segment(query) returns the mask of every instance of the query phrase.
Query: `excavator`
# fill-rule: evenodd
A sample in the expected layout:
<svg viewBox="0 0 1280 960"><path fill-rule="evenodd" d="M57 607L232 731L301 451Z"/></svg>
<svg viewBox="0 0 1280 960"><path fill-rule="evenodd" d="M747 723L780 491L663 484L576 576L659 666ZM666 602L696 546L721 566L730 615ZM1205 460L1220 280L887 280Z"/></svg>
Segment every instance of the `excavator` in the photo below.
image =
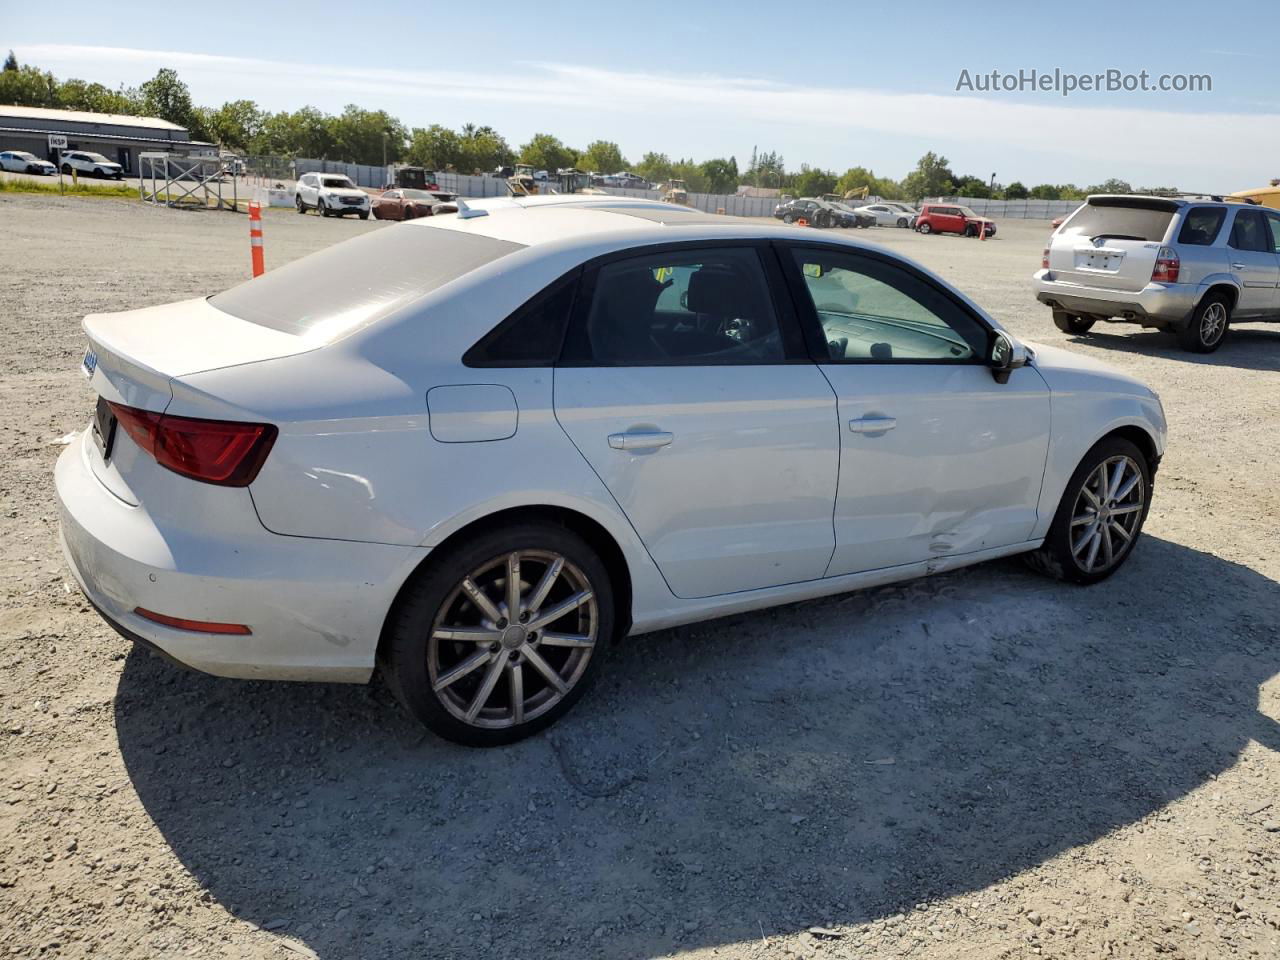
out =
<svg viewBox="0 0 1280 960"><path fill-rule="evenodd" d="M538 195L539 191L538 181L534 178L534 169L531 165L516 163L514 169L514 173L506 182L509 193L513 196L531 196Z"/></svg>

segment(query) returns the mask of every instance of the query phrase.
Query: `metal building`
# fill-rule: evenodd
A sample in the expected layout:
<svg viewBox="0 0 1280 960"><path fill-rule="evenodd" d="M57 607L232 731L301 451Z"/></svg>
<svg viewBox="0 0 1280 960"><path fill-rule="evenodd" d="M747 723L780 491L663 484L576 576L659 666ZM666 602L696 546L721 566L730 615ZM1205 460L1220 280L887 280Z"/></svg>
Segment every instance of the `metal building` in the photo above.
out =
<svg viewBox="0 0 1280 960"><path fill-rule="evenodd" d="M121 164L127 174L137 174L139 153L161 151L191 156L218 156L216 145L192 140L187 129L159 118L106 114L22 106L0 105L0 150L25 150L54 162L54 153L48 147L48 134L65 134L69 150L93 151Z"/></svg>

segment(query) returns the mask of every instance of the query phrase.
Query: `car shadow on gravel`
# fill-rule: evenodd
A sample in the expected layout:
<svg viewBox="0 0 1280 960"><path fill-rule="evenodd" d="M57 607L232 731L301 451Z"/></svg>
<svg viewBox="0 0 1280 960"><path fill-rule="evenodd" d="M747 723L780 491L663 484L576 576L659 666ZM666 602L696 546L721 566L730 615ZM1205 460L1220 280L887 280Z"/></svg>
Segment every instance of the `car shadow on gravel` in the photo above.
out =
<svg viewBox="0 0 1280 960"><path fill-rule="evenodd" d="M1258 711L1259 686L1280 670L1280 586L1250 569L1172 542L1147 536L1123 573L1088 590L1046 581L1011 560L914 583L816 601L638 638L617 648L599 687L551 732L510 748L467 751L423 734L377 685L368 688L226 681L185 672L136 649L127 659L114 704L120 749L141 803L187 870L235 916L305 944L321 958L643 956L886 917L924 901L977 889L1146 817L1234 765L1252 741L1280 750L1278 724Z"/></svg>
<svg viewBox="0 0 1280 960"><path fill-rule="evenodd" d="M1190 363L1264 371L1280 371L1280 328L1267 329L1261 326L1231 327L1227 340L1218 350L1210 354L1198 354L1181 348L1173 335L1162 331L1133 328L1132 332L1117 324L1114 333L1106 330L1107 324L1098 324L1088 334L1068 337L1069 342L1113 351L1149 355Z"/></svg>

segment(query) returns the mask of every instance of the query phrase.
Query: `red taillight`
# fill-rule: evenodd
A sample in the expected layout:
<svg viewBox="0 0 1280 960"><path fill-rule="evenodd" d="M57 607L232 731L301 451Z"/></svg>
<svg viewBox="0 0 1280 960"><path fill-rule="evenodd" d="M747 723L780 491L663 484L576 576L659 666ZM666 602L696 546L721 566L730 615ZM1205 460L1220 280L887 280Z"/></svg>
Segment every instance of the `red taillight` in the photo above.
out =
<svg viewBox="0 0 1280 960"><path fill-rule="evenodd" d="M251 635L252 631L247 625L239 624L201 621L175 617L158 613L137 606L134 611L137 615L162 625L178 629L205 633L227 635Z"/></svg>
<svg viewBox="0 0 1280 960"><path fill-rule="evenodd" d="M1180 271L1180 259L1175 250L1164 245L1159 250L1151 276L1151 282L1168 283L1178 283Z"/></svg>
<svg viewBox="0 0 1280 960"><path fill-rule="evenodd" d="M226 486L247 486L256 477L276 438L277 430L274 425L200 419L164 415L115 403L108 403L121 426L139 446L154 457L159 464L179 474L199 481Z"/></svg>
<svg viewBox="0 0 1280 960"><path fill-rule="evenodd" d="M1050 250L1047 246L1043 251L1042 256L1041 268L1047 271L1050 267Z"/></svg>

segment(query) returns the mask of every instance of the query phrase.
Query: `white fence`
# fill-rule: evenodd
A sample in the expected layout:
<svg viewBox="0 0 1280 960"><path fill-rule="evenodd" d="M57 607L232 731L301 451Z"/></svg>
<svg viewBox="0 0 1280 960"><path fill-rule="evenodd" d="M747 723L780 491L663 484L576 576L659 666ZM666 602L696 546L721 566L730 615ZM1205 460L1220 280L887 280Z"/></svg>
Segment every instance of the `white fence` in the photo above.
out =
<svg viewBox="0 0 1280 960"><path fill-rule="evenodd" d="M996 219L1044 219L1049 220L1070 214L1084 202L1077 200L997 200L978 198L955 197L933 198L929 202L962 204L971 208L979 215Z"/></svg>

